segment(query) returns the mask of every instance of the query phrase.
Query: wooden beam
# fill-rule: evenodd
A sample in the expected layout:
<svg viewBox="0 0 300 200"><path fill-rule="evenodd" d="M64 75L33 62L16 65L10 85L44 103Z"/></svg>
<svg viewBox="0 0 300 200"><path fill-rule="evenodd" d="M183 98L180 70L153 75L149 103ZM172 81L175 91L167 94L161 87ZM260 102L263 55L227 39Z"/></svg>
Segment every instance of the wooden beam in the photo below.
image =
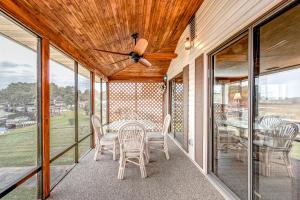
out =
<svg viewBox="0 0 300 200"><path fill-rule="evenodd" d="M157 60L161 61L166 60L171 60L177 57L177 54L173 53L152 53L150 54L144 54L143 57L148 60Z"/></svg>
<svg viewBox="0 0 300 200"><path fill-rule="evenodd" d="M109 77L109 82L163 82L163 77L143 77L135 76L137 77L133 76L134 77L128 76L119 76L121 77L115 76L117 77Z"/></svg>
<svg viewBox="0 0 300 200"><path fill-rule="evenodd" d="M248 79L248 76L244 76L242 77L215 77L215 80L219 82L220 83L228 83L240 81Z"/></svg>
<svg viewBox="0 0 300 200"><path fill-rule="evenodd" d="M49 49L49 40L47 39L42 39L41 42L41 94L42 126L42 145L43 153L42 151L43 157L42 167L43 181L43 197L46 198L50 195L50 95L49 72L49 58L50 54Z"/></svg>
<svg viewBox="0 0 300 200"><path fill-rule="evenodd" d="M217 63L224 62L246 62L248 60L247 55L237 54L224 54L220 55L217 55Z"/></svg>

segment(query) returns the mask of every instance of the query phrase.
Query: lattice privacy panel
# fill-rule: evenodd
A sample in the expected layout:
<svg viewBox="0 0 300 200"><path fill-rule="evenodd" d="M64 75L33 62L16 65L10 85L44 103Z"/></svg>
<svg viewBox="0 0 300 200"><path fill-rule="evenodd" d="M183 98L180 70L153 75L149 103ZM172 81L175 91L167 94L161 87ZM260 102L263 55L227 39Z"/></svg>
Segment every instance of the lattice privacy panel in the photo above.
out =
<svg viewBox="0 0 300 200"><path fill-rule="evenodd" d="M123 119L125 114L128 113L133 112L137 113L140 119L149 120L157 124L157 128L160 130L162 128L163 118L163 94L160 90L159 87L161 83L140 83L118 82L109 82L109 120L110 122L118 120Z"/></svg>
<svg viewBox="0 0 300 200"><path fill-rule="evenodd" d="M172 85L172 119L173 117L172 123L172 127L174 132L182 132L184 131L183 122L183 83L179 83L174 81Z"/></svg>

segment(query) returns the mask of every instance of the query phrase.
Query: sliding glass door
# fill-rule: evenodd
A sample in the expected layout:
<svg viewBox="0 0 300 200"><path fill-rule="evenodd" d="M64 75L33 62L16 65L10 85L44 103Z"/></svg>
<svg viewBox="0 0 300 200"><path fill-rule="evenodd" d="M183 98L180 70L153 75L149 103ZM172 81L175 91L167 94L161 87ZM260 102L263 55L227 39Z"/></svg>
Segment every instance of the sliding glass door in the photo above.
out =
<svg viewBox="0 0 300 200"><path fill-rule="evenodd" d="M253 119L253 171L254 199L285 199L287 200L300 199L300 139L299 135L300 117L300 6L299 4L272 19L256 27L254 33L254 38L255 44L254 49L256 57L254 75L254 86Z"/></svg>
<svg viewBox="0 0 300 200"><path fill-rule="evenodd" d="M232 40L212 53L211 57L210 102L211 106L210 121L211 154L210 170L221 183L222 187L230 191L241 199L255 199L259 200L276 199L285 199L289 200L300 199L300 136L299 132L300 124L300 7L297 1L293 3L285 3L271 14L249 27L248 31Z"/></svg>
<svg viewBox="0 0 300 200"><path fill-rule="evenodd" d="M247 199L248 180L247 182L248 164L247 154L248 152L248 55L248 37L246 34L228 45L213 56L213 108L213 162L213 173L242 199Z"/></svg>

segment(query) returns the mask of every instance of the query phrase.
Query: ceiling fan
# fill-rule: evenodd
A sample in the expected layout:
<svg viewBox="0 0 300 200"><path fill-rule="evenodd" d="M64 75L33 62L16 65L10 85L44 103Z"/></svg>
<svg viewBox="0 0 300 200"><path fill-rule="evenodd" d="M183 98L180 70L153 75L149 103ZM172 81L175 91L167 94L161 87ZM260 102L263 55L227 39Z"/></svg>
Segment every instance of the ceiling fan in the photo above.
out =
<svg viewBox="0 0 300 200"><path fill-rule="evenodd" d="M117 61L113 63L108 64L111 65L121 62L131 59L135 62L133 64L138 62L147 67L151 67L153 65L147 60L170 60L177 57L177 54L173 53L144 53L148 45L148 41L146 39L142 38L138 40L138 33L135 33L130 36L134 39L135 45L134 50L129 53L125 53L110 51L99 49L94 49L101 52L114 54L117 55L128 56L128 58Z"/></svg>

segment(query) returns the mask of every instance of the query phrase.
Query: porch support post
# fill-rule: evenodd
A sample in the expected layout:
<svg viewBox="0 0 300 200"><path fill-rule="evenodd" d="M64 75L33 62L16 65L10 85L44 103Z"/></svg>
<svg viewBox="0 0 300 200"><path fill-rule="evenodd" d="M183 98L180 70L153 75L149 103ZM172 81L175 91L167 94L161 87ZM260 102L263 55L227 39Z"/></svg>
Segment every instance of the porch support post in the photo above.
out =
<svg viewBox="0 0 300 200"><path fill-rule="evenodd" d="M42 118L41 116L42 130L42 154L43 158L42 160L43 190L43 199L47 198L50 194L50 95L49 72L49 59L50 55L49 46L49 40L44 38L42 38L41 45L41 110Z"/></svg>

